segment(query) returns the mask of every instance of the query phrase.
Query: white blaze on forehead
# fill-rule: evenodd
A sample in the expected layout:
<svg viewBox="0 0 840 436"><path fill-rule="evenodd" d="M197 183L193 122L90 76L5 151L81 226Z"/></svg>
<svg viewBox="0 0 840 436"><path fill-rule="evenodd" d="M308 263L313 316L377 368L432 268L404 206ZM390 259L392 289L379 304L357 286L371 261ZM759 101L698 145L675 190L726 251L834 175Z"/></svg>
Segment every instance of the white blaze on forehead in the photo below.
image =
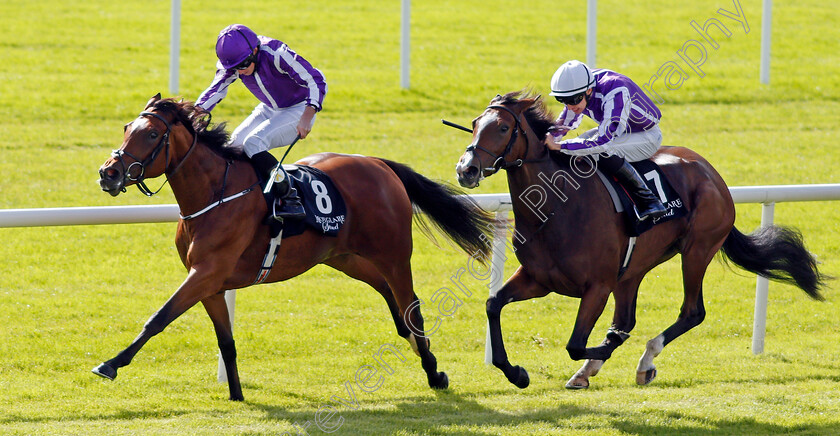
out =
<svg viewBox="0 0 840 436"><path fill-rule="evenodd" d="M473 139L472 145L476 145L481 139L481 134L484 128L489 124L498 122L500 117L498 113L494 111L484 111L486 112L475 120L474 128L475 136ZM456 167L457 168L464 168L477 157L477 155L474 150L467 150L464 154Z"/></svg>
<svg viewBox="0 0 840 436"><path fill-rule="evenodd" d="M133 134L135 130L149 126L150 128L151 124L147 117L139 117L129 124L129 132Z"/></svg>
<svg viewBox="0 0 840 436"><path fill-rule="evenodd" d="M480 133L482 129L491 123L497 123L499 119L499 114L496 110L492 112L487 112L479 118L476 124L476 131Z"/></svg>

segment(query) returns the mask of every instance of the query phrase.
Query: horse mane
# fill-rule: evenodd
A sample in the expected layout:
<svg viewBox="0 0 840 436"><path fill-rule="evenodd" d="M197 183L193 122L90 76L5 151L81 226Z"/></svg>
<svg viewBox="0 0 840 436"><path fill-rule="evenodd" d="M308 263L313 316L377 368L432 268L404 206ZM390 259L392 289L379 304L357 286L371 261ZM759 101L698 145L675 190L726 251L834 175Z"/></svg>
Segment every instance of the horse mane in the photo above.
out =
<svg viewBox="0 0 840 436"><path fill-rule="evenodd" d="M233 147L228 144L230 136L226 130L226 123L222 122L211 126L211 118L210 113L188 101L177 101L171 98L157 100L148 110L152 110L173 115L177 121L184 125L192 134L197 136L198 140L226 159L244 160L246 156L240 147Z"/></svg>
<svg viewBox="0 0 840 436"><path fill-rule="evenodd" d="M554 125L555 116L547 108L540 95L535 95L530 91L524 90L510 92L504 95L497 95L490 103L508 106L524 103L528 105L523 114L525 119L534 131L538 138L544 138L548 132L549 128Z"/></svg>

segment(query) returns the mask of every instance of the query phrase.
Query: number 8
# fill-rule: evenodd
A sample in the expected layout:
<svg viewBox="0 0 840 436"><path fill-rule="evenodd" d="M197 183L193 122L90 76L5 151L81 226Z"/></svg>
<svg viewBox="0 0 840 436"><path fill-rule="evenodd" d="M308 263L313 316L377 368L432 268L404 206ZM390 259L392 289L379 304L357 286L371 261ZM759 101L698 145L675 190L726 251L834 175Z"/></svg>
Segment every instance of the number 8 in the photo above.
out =
<svg viewBox="0 0 840 436"><path fill-rule="evenodd" d="M332 209L332 203L330 198L326 187L323 182L314 179L311 183L312 190L316 195L315 201L318 209L322 214L327 214L331 213Z"/></svg>

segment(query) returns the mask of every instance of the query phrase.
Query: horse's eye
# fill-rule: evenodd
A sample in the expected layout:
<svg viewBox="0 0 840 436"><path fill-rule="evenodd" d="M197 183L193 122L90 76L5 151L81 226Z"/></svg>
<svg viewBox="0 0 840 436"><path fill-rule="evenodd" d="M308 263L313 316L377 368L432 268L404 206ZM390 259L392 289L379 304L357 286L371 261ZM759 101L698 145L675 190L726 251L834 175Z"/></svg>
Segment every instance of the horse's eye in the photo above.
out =
<svg viewBox="0 0 840 436"><path fill-rule="evenodd" d="M502 133L506 133L509 129L509 126L503 125L502 125L500 129Z"/></svg>
<svg viewBox="0 0 840 436"><path fill-rule="evenodd" d="M154 131L153 130L150 134L150 138L153 139L157 139L158 137L158 132Z"/></svg>

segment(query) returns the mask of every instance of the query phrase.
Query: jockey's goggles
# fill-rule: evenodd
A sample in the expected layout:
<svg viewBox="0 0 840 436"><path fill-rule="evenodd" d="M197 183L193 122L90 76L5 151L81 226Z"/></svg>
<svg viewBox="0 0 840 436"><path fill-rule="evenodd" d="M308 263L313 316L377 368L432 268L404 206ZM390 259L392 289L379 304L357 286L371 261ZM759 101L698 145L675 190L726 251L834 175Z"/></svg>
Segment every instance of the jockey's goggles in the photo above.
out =
<svg viewBox="0 0 840 436"><path fill-rule="evenodd" d="M234 67L234 69L239 70L243 70L248 68L251 64L255 62L256 58L256 54L252 53L241 62Z"/></svg>
<svg viewBox="0 0 840 436"><path fill-rule="evenodd" d="M554 96L557 101L566 105L576 105L580 103L584 99L586 92L584 92L570 96Z"/></svg>

